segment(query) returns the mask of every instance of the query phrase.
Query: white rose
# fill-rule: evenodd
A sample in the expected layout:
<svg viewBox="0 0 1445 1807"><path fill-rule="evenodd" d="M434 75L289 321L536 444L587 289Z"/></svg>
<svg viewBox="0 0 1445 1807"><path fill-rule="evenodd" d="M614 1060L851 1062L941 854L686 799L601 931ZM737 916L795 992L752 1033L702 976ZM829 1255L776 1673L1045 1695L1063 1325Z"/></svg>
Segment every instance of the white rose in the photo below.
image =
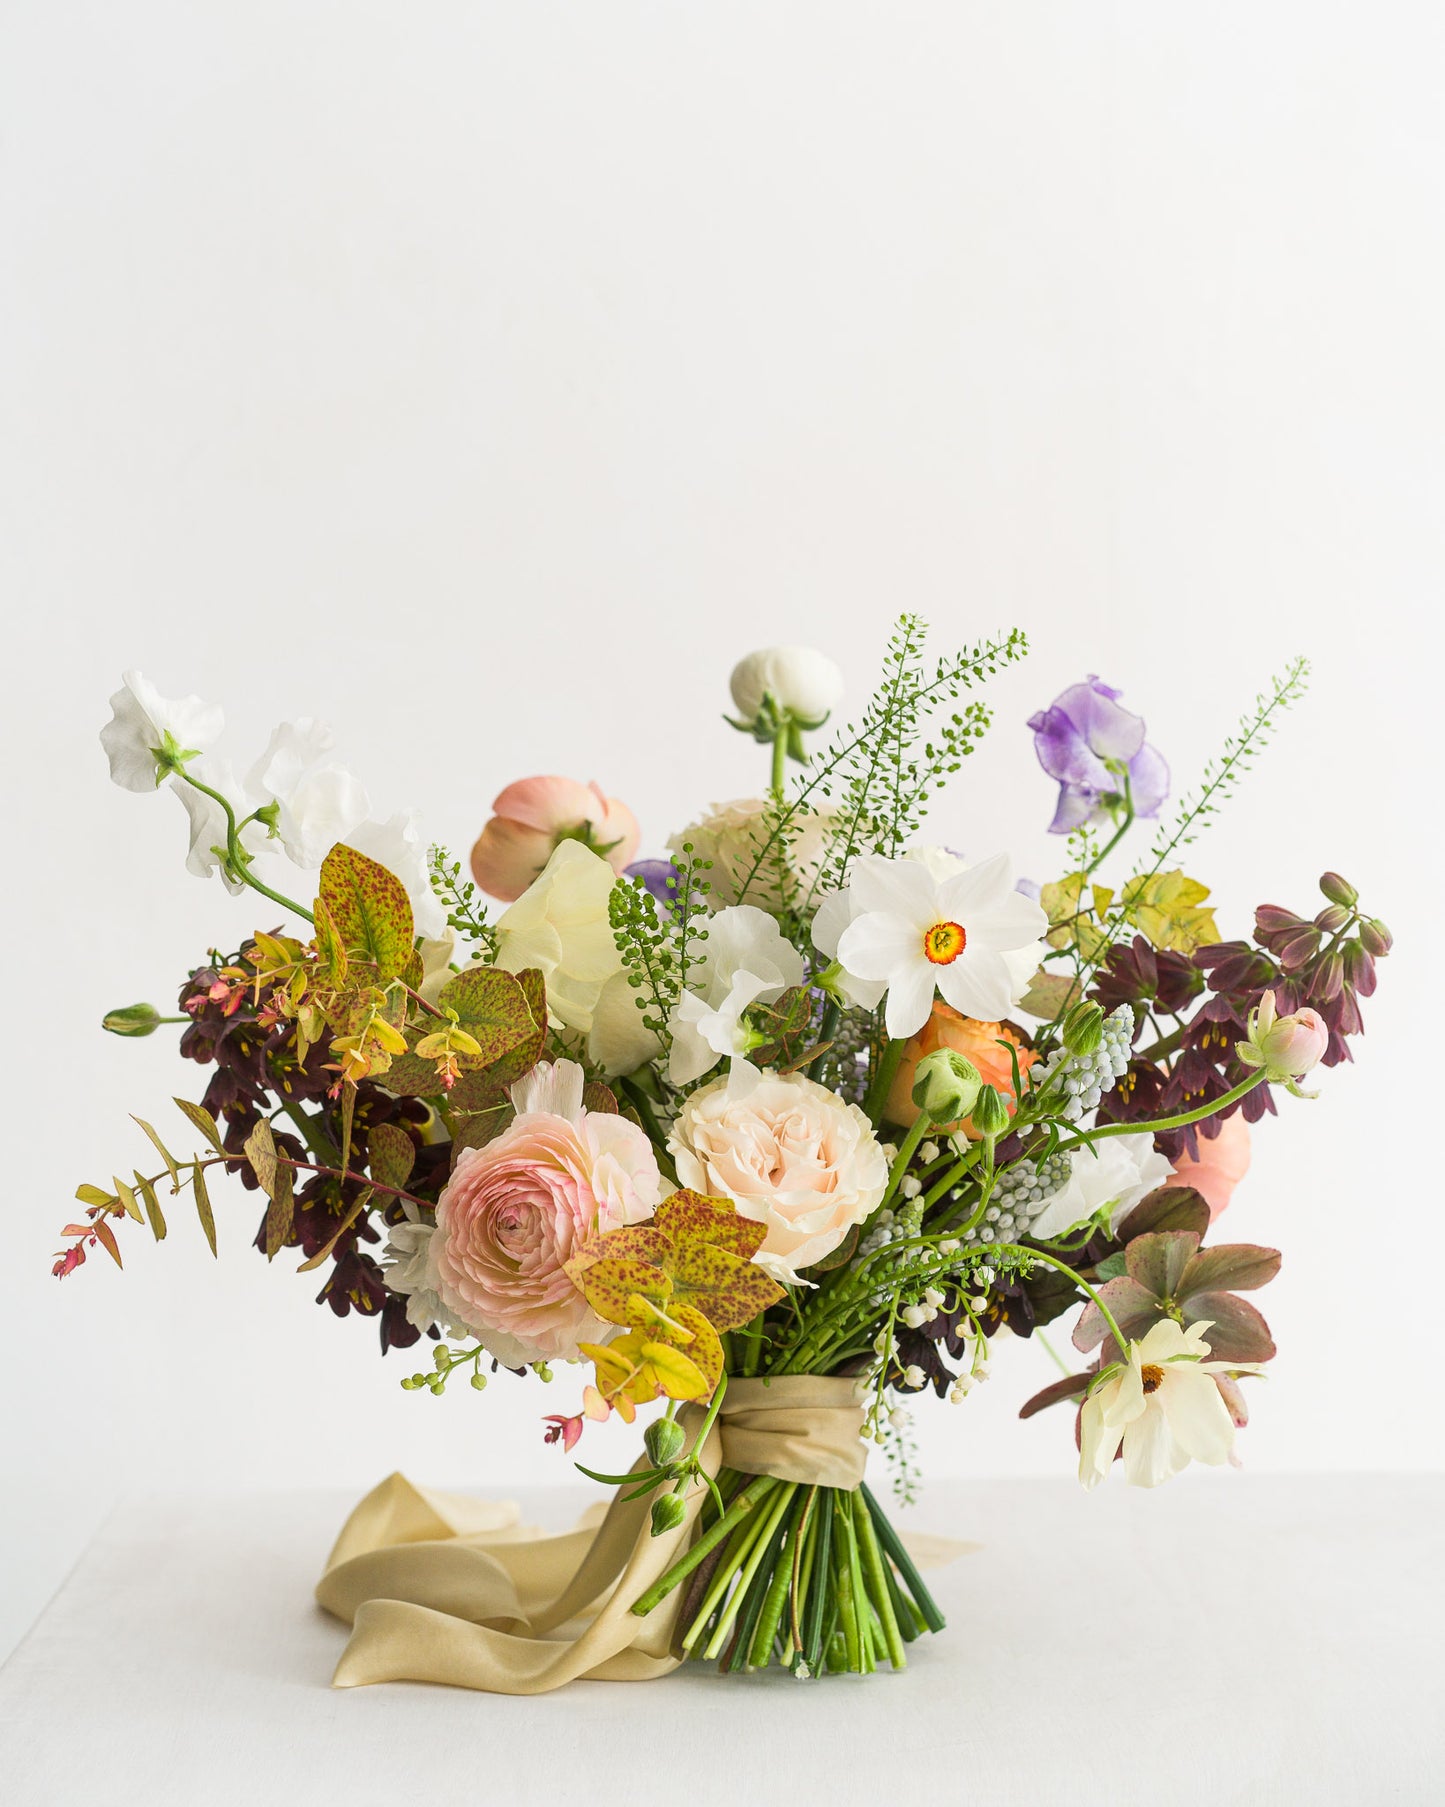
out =
<svg viewBox="0 0 1445 1807"><path fill-rule="evenodd" d="M770 697L777 708L805 728L818 728L840 702L845 686L839 666L820 652L805 647L774 647L750 653L734 668L730 680L731 694L744 726L751 727L764 707L765 699Z"/></svg>
<svg viewBox="0 0 1445 1807"><path fill-rule="evenodd" d="M536 879L497 919L497 966L515 973L531 967L541 971L546 985L548 1013L554 1027L586 1037L589 1057L608 1074L631 1072L656 1050L656 1040L642 1024L609 920L608 903L617 876L608 862L576 840L561 841Z"/></svg>
<svg viewBox="0 0 1445 1807"><path fill-rule="evenodd" d="M709 1195L731 1198L741 1216L765 1225L768 1233L755 1260L777 1281L799 1284L799 1271L823 1259L880 1204L887 1184L889 1166L867 1118L860 1109L802 1075L774 1076L742 1064L729 1078L715 1081L689 1097L673 1127L669 1143L681 1185Z"/></svg>
<svg viewBox="0 0 1445 1807"><path fill-rule="evenodd" d="M1029 1223L1028 1234L1038 1240L1054 1240L1109 1206L1111 1229L1129 1210L1173 1174L1170 1162L1154 1150L1152 1135L1144 1133L1101 1138L1092 1151L1084 1146L1073 1152L1070 1176L1065 1185L1047 1199L1040 1214Z"/></svg>
<svg viewBox="0 0 1445 1807"><path fill-rule="evenodd" d="M763 799L739 799L711 806L704 817L672 837L667 846L675 862L684 860L683 844L692 844L694 859L712 861L712 869L704 874L711 887L708 901L714 909L746 901L774 913L787 906L801 904L815 885L833 818L832 812L802 812L791 818L785 836L769 848L760 866L757 861L770 836L765 814L771 806ZM740 895L745 882L748 887L745 901Z"/></svg>
<svg viewBox="0 0 1445 1807"><path fill-rule="evenodd" d="M142 793L156 789L166 768L157 755L173 758L204 750L218 738L225 722L220 706L207 704L194 695L175 700L166 699L138 671L123 672L122 687L109 698L114 717L99 733L113 782L125 789Z"/></svg>

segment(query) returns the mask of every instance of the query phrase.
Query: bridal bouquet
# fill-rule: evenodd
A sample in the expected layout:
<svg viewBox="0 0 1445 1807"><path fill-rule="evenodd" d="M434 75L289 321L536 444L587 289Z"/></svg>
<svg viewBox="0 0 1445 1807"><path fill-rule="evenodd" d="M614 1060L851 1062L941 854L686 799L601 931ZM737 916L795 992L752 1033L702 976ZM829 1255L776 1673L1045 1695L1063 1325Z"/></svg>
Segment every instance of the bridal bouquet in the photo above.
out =
<svg viewBox="0 0 1445 1807"><path fill-rule="evenodd" d="M712 807L647 859L633 812L593 784L543 775L504 788L463 869L403 814L382 823L316 721L283 724L243 780L215 753L222 713L127 673L101 737L115 782L132 791L172 790L190 818L189 870L266 900L265 928L192 967L173 1016L136 1004L104 1019L122 1036L181 1024L180 1051L209 1074L201 1102L176 1100L199 1140L188 1154L144 1121L160 1167L85 1186L55 1273L69 1275L99 1246L119 1264L127 1218L165 1237L170 1197L187 1191L214 1252L213 1179L231 1172L264 1203L254 1241L268 1259L297 1250L334 1314L375 1318L383 1351L431 1341L430 1361L401 1382L414 1391L533 1377L566 1394L544 1435L570 1453L592 1423L656 1407L630 1472L601 1475L663 1551L620 1609L641 1620L665 1612L668 1649L738 1670L781 1664L801 1676L903 1665L907 1644L943 1620L862 1468L869 1443L887 1450L902 1498L913 1488L906 1398L931 1391L958 1404L988 1375L993 1350L1074 1310L1074 1363L1022 1410L1074 1403L1080 1479L1154 1485L1193 1462L1229 1463L1247 1414L1242 1384L1276 1353L1252 1294L1277 1274L1276 1250L1212 1240L1258 1123L1318 1067L1345 1061L1391 936L1338 874L1325 873L1319 910L1259 906L1250 939L1222 940L1205 887L1180 861L1305 685L1302 660L1269 686L1193 791L1137 854L1127 837L1166 810L1169 769L1117 691L1089 676L1029 720L1067 853L1042 885L1014 874L1007 856L930 842L920 824L990 723L974 688L1027 649L1019 633L930 660L919 621L905 616L889 644L881 683L855 723L823 740L843 685L827 657L792 647L751 654L732 673L733 727L759 741L772 766L765 794Z"/></svg>

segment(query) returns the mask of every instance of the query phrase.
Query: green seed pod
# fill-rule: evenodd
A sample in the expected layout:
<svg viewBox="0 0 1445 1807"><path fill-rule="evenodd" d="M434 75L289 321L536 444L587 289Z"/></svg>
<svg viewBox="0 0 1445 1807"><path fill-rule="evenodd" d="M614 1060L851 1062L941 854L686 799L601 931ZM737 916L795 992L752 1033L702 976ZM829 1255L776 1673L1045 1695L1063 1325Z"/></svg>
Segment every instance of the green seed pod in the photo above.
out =
<svg viewBox="0 0 1445 1807"><path fill-rule="evenodd" d="M686 1440L681 1426L672 1418L659 1418L648 1426L644 1435L644 1443L648 1455L655 1467L667 1467L680 1455Z"/></svg>
<svg viewBox="0 0 1445 1807"><path fill-rule="evenodd" d="M675 1529L682 1523L686 1515L686 1510L680 1497L676 1493L670 1492L659 1496L653 1503L651 1509L651 1535L657 1537Z"/></svg>
<svg viewBox="0 0 1445 1807"><path fill-rule="evenodd" d="M474 1390L481 1391L485 1390L488 1384L488 1376L480 1372L474 1372L470 1378L470 1385Z"/></svg>

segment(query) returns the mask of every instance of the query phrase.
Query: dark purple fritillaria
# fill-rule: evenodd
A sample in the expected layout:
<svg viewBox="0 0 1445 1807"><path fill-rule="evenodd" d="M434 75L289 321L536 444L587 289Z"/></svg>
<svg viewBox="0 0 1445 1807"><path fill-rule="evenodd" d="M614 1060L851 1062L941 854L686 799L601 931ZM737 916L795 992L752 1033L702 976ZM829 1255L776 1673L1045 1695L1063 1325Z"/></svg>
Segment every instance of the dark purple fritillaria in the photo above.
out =
<svg viewBox="0 0 1445 1807"><path fill-rule="evenodd" d="M1051 705L1028 720L1041 766L1061 786L1050 833L1069 833L1090 822L1110 819L1123 805L1125 771L1136 816L1154 817L1169 791L1169 770L1162 756L1145 741L1145 720L1120 706L1119 693L1091 674L1087 681L1067 688Z"/></svg>

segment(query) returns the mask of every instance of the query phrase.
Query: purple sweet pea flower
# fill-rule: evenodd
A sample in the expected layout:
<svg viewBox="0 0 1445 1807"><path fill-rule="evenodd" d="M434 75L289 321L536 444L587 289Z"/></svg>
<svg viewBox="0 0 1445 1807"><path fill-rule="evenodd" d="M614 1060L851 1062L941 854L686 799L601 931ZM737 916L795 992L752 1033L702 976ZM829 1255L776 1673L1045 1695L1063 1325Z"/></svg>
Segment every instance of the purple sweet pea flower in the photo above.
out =
<svg viewBox="0 0 1445 1807"><path fill-rule="evenodd" d="M654 858L636 861L624 868L624 875L630 878L640 879L647 890L662 905L672 905L676 900L676 884L679 876L677 868L669 859Z"/></svg>
<svg viewBox="0 0 1445 1807"><path fill-rule="evenodd" d="M1170 788L1168 766L1159 753L1145 742L1145 721L1120 706L1117 692L1092 675L1085 681L1063 691L1048 708L1029 719L1041 765L1061 786L1050 833L1069 833L1087 823L1110 818L1123 804L1123 775L1126 770L1136 816L1155 817Z"/></svg>

